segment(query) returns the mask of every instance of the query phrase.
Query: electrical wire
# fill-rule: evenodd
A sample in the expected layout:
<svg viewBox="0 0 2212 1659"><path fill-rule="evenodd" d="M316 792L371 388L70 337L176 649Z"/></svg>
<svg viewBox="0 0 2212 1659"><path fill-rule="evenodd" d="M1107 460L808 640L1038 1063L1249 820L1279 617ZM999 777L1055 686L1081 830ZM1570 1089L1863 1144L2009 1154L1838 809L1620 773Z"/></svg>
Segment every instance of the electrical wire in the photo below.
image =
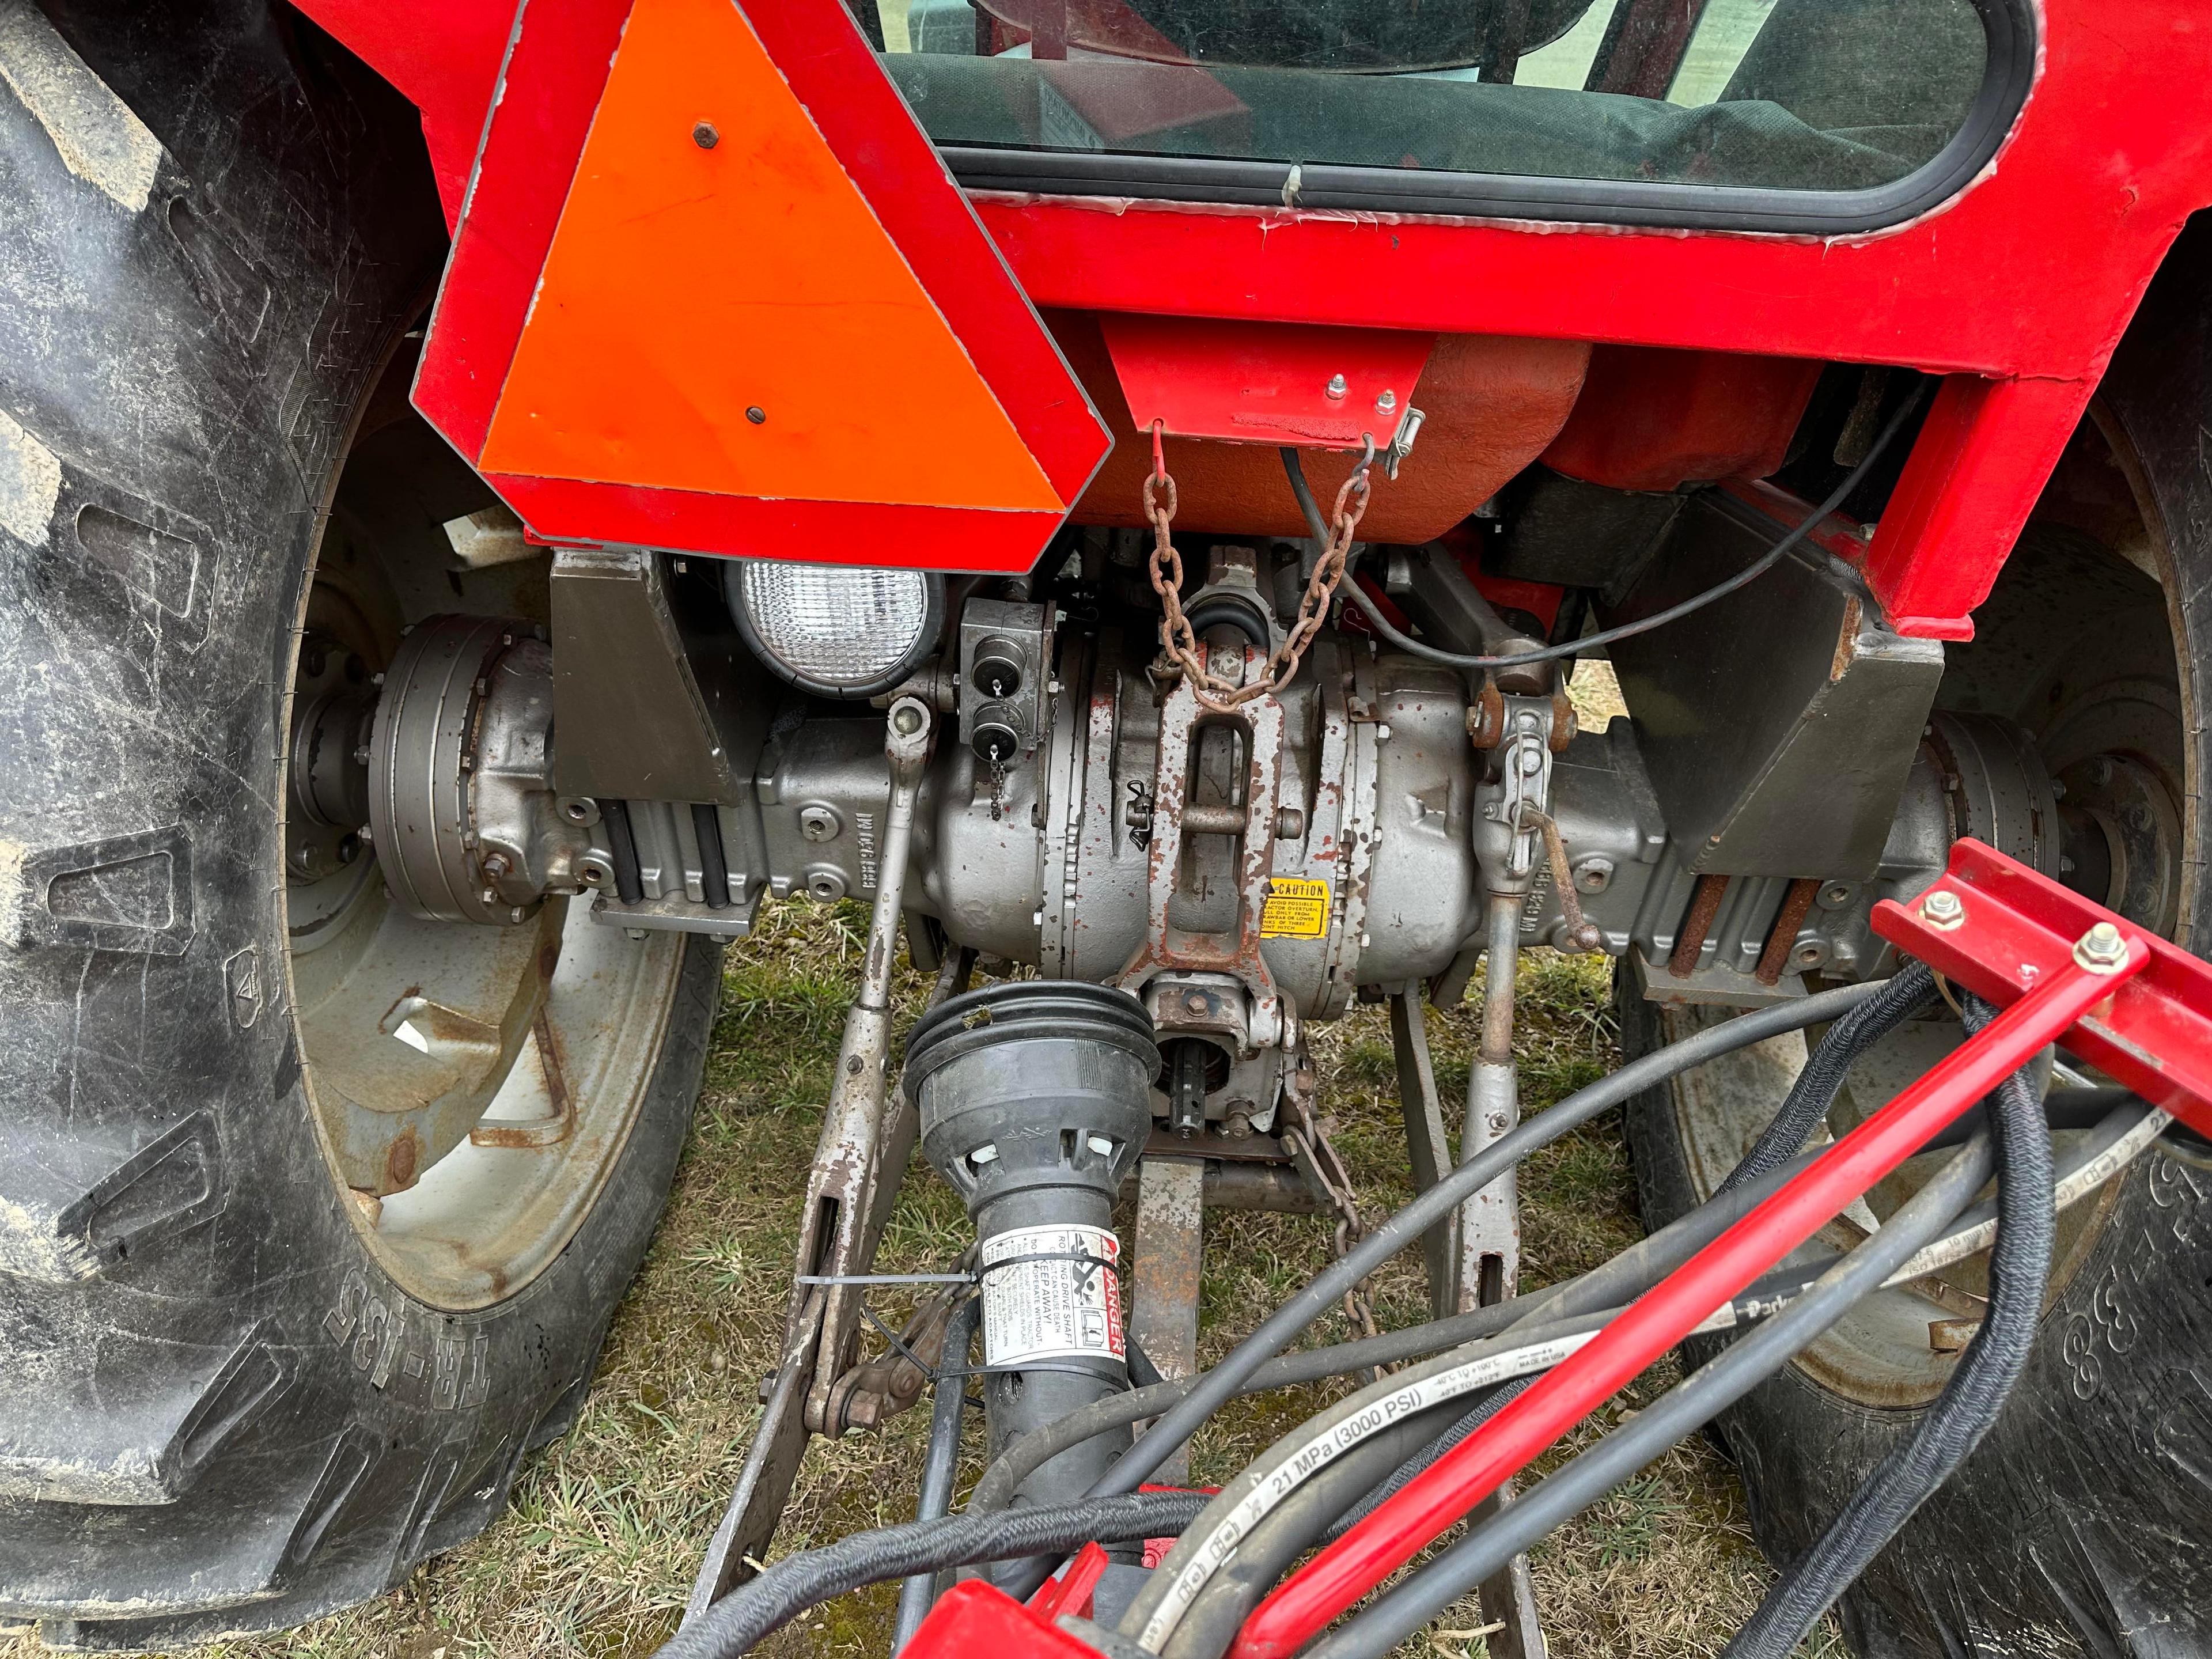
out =
<svg viewBox="0 0 2212 1659"><path fill-rule="evenodd" d="M1469 655L1447 652L1413 639L1395 627L1352 579L1341 588L1385 640L1396 647L1429 661L1462 669L1508 668L1567 658L1657 629L1680 619L1742 588L1774 567L1783 556L1820 526L1863 482L1893 440L1925 399L1929 390L1923 385L1892 415L1862 459L1824 501L1744 569L1701 592L1648 617L1542 648L1500 655ZM1282 451L1290 483L1310 530L1325 540L1319 514L1294 448Z"/></svg>
<svg viewBox="0 0 2212 1659"><path fill-rule="evenodd" d="M1815 1340L1945 1227L1987 1178L1995 1161L1985 1133L1971 1140L1878 1231L1824 1272L1810 1290L1607 1437L1505 1505L1458 1543L1343 1626L1306 1650L1307 1659L1380 1659L1441 1611L1757 1385Z"/></svg>
<svg viewBox="0 0 2212 1659"><path fill-rule="evenodd" d="M959 1516L915 1522L860 1534L787 1557L720 1600L657 1650L656 1659L734 1659L813 1605L871 1584L954 1566L1064 1553L1090 1541L1116 1542L1179 1534L1208 1501L1202 1492L1154 1492L1062 1505L1029 1507L981 1516Z"/></svg>
<svg viewBox="0 0 2212 1659"><path fill-rule="evenodd" d="M2028 1359L2042 1309L2056 1230L2049 1133L2031 1076L2025 1069L2005 1079L1995 1096L1998 1227L1990 1264L1990 1295L1983 1322L1935 1404L1922 1417L1909 1440L1882 1460L1806 1552L1784 1570L1725 1651L1731 1659L1786 1659L1823 1613L1967 1456L1994 1425ZM1969 993L1964 1012L1970 1035L1986 1026L1997 1015L1995 1007Z"/></svg>

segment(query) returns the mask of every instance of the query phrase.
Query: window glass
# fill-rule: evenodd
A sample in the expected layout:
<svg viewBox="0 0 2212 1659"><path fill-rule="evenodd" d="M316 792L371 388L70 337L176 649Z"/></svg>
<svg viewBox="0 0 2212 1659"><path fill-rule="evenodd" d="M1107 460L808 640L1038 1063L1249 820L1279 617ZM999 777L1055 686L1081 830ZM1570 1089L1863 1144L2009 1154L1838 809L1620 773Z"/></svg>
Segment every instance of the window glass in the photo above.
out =
<svg viewBox="0 0 2212 1659"><path fill-rule="evenodd" d="M939 144L1800 191L1856 191L1893 183L1928 163L1965 123L1987 70L1988 36L1972 0L854 0L872 12L891 75Z"/></svg>

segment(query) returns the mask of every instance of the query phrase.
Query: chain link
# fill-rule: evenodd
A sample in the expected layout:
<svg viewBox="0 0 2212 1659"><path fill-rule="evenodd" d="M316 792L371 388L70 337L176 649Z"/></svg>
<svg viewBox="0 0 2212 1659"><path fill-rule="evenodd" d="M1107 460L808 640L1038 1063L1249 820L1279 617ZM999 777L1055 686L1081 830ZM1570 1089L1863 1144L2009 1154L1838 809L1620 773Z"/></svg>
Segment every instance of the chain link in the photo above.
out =
<svg viewBox="0 0 2212 1659"><path fill-rule="evenodd" d="M1282 1138L1318 1183L1338 1215L1334 1240L1334 1255L1340 1259L1365 1236L1365 1226L1358 1207L1349 1170L1304 1100L1286 1095L1285 1101L1294 1121L1283 1128ZM1367 1292L1367 1281L1363 1280L1345 1292L1343 1305L1347 1322L1362 1337L1376 1336L1380 1331ZM1384 1373L1384 1367L1374 1370L1377 1381Z"/></svg>
<svg viewBox="0 0 2212 1659"><path fill-rule="evenodd" d="M1329 606L1344 576L1346 561L1370 493L1370 471L1374 457L1371 445L1338 490L1332 509L1328 538L1304 590L1295 621L1257 678L1242 685L1213 674L1207 666L1180 601L1183 568L1170 528L1177 507L1176 484L1164 465L1161 423L1153 423L1154 465L1142 485L1143 508L1156 533L1149 576L1164 609L1159 635L1164 655L1186 675L1200 703L1215 713L1226 713L1239 705L1269 694L1294 678L1304 650L1326 622Z"/></svg>

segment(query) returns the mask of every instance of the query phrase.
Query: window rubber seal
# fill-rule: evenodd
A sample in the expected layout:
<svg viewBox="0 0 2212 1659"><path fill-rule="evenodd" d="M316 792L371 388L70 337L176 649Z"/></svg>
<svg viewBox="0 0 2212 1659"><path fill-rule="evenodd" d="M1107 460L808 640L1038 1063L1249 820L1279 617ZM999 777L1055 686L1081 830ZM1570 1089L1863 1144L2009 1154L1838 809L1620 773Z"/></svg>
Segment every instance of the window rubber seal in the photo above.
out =
<svg viewBox="0 0 2212 1659"><path fill-rule="evenodd" d="M1310 210L1821 236L1865 234L1915 220L1947 204L1983 173L2010 132L2032 88L2039 53L2034 0L1974 0L1988 42L1985 75L1959 130L1932 159L1901 179L1870 189L1838 191L1611 180L1121 153L1040 151L991 146L940 144L939 153L957 181L969 191L1088 197ZM1296 198L1285 201L1295 173Z"/></svg>

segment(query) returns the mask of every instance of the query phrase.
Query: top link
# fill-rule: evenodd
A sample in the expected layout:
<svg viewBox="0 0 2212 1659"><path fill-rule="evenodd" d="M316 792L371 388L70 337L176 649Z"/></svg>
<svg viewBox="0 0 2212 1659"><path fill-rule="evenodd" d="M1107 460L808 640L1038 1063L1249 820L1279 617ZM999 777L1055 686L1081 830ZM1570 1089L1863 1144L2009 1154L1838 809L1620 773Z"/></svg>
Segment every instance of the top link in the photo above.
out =
<svg viewBox="0 0 2212 1659"><path fill-rule="evenodd" d="M1219 714L1271 693L1294 677L1304 652L1326 620L1328 607L1343 578L1346 557L1370 496L1370 471L1375 457L1372 441L1339 489L1332 509L1328 538L1304 590L1295 621L1257 678L1239 685L1210 672L1180 602L1183 564L1170 536L1177 501L1175 482L1164 465L1162 423L1156 421L1152 428L1153 465L1143 485L1143 508L1156 533L1150 568L1151 581L1164 606L1160 633L1163 653L1185 674L1200 704Z"/></svg>

